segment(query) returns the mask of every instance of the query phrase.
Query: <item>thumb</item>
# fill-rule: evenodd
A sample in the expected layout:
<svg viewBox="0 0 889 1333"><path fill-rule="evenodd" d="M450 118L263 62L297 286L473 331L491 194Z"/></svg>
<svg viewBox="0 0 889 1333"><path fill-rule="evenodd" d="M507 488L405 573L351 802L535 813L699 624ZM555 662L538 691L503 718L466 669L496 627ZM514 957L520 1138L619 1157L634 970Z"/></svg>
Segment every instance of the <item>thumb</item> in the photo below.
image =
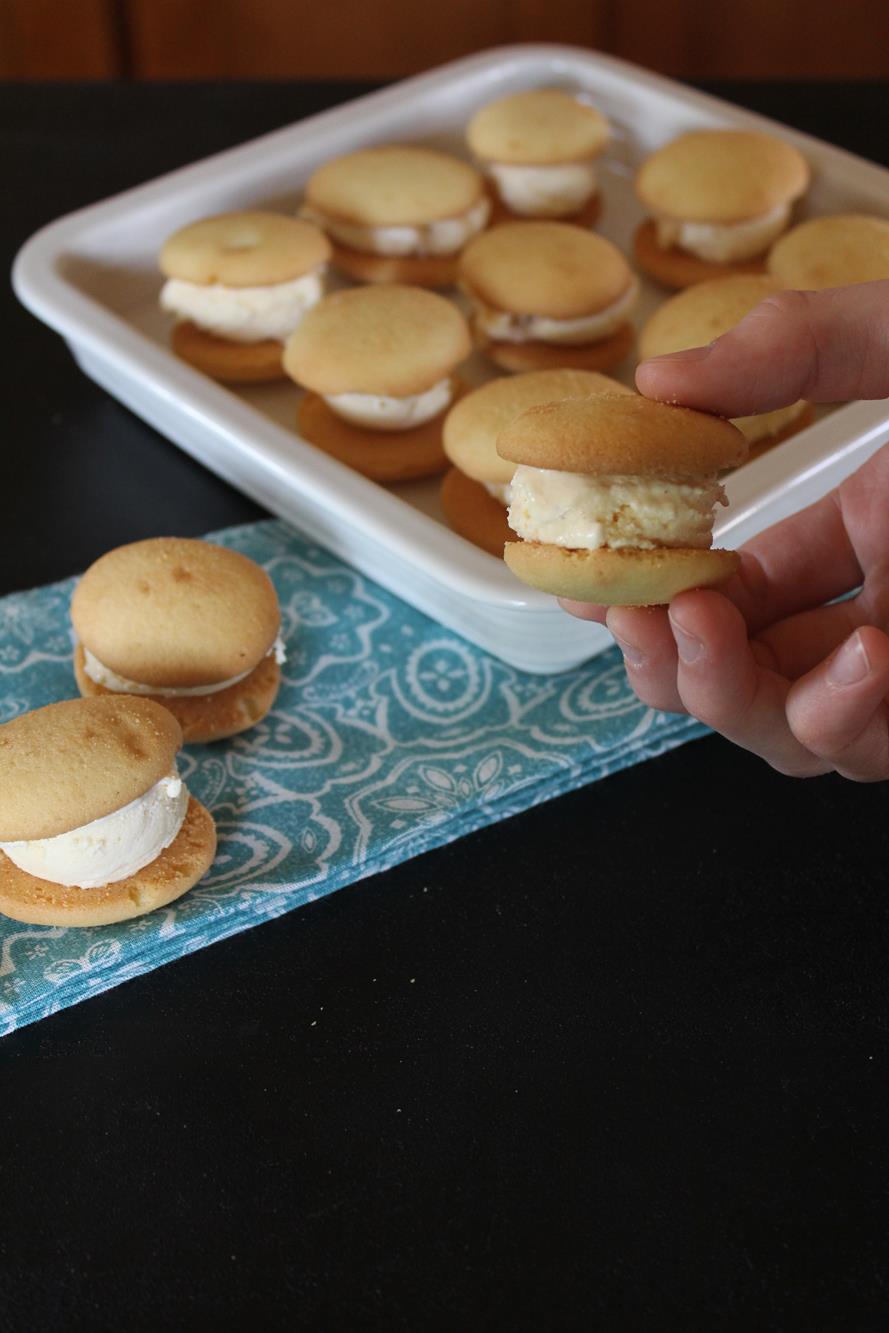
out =
<svg viewBox="0 0 889 1333"><path fill-rule="evenodd" d="M734 328L705 348L697 348L647 360L637 368L636 381L640 392L649 397L682 404L732 417L770 411L802 399L819 402L889 397L889 280L814 292L786 291L767 297Z"/></svg>

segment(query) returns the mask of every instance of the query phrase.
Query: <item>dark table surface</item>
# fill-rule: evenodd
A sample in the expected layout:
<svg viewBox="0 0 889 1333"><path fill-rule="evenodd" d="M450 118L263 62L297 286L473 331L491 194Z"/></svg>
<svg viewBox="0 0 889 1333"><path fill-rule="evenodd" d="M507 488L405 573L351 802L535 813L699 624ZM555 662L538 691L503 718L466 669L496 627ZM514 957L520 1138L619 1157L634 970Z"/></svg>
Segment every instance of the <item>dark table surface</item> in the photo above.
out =
<svg viewBox="0 0 889 1333"><path fill-rule="evenodd" d="M886 1329L889 990L886 790L831 778L794 782L713 736L522 815L116 989L5 1039L0 1050L0 1327L11 1330L225 1327L348 1329ZM0 307L4 479L0 488L0 592L72 574L113 544L165 531L193 534L259 516L260 511L126 412L78 371L61 342L6 296ZM0 86L4 202L0 226L6 259L35 228L68 210L354 95L355 85ZM886 85L721 85L714 91L886 163Z"/></svg>

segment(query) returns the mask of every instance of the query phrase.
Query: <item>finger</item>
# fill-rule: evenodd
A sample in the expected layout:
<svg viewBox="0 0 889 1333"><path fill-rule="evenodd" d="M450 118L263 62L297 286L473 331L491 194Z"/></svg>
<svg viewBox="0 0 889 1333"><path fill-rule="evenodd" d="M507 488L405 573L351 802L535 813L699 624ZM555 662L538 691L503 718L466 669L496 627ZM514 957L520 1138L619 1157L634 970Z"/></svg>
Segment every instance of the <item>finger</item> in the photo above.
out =
<svg viewBox="0 0 889 1333"><path fill-rule="evenodd" d="M606 622L623 654L630 684L640 699L651 707L670 712L685 712L676 683L677 657L675 644L666 609L662 607L644 608L613 607L608 610Z"/></svg>
<svg viewBox="0 0 889 1333"><path fill-rule="evenodd" d="M732 417L764 412L804 399L822 403L889 396L889 280L817 292L780 292L766 298L734 328L706 348L691 349L642 362L635 378L640 392L649 397L686 405Z"/></svg>
<svg viewBox="0 0 889 1333"><path fill-rule="evenodd" d="M787 716L791 730L800 743L845 776L860 781L875 781L889 778L889 716L885 702L889 686L889 637L874 627L863 627L851 635L826 662L821 663L791 687L787 699Z"/></svg>
<svg viewBox="0 0 889 1333"><path fill-rule="evenodd" d="M804 777L827 771L831 765L811 754L791 732L784 709L790 683L774 671L758 663L748 642L746 625L738 609L725 596L710 590L681 593L670 606L670 621L678 653L677 686L686 710L740 746L760 755L780 772Z"/></svg>
<svg viewBox="0 0 889 1333"><path fill-rule="evenodd" d="M597 604L580 602L571 599L559 598L558 603L567 613L579 619L597 623L604 625L608 608Z"/></svg>
<svg viewBox="0 0 889 1333"><path fill-rule="evenodd" d="M870 622L861 600L856 598L793 616L761 631L753 641L760 663L769 666L790 681L795 681L823 661L859 626Z"/></svg>

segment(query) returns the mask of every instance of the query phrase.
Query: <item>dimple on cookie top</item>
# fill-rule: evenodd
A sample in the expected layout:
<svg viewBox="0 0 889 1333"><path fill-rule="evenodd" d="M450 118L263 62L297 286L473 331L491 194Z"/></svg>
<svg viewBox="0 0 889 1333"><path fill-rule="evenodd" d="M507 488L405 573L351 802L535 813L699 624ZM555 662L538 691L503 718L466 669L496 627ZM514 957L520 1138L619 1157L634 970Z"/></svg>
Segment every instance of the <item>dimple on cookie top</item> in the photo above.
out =
<svg viewBox="0 0 889 1333"><path fill-rule="evenodd" d="M497 454L497 441L500 434L514 419L531 406L568 398L584 398L601 392L630 393L629 389L608 376L590 371L570 369L545 369L495 379L474 390L452 408L444 422L443 443L448 458L467 475L478 481L502 484L509 483L515 465Z"/></svg>
<svg viewBox="0 0 889 1333"><path fill-rule="evenodd" d="M497 226L470 242L460 258L460 279L470 294L493 308L513 313L541 315L556 319L570 319L597 312L617 301L629 289L634 277L625 257L611 242L583 228L560 222L516 221Z"/></svg>
<svg viewBox="0 0 889 1333"><path fill-rule="evenodd" d="M51 838L106 816L140 797L171 770L182 739L179 724L167 709L148 698L107 697L69 700L44 706L0 726L0 842Z"/></svg>
<svg viewBox="0 0 889 1333"><path fill-rule="evenodd" d="M513 463L552 471L679 478L712 475L742 462L748 449L742 433L726 420L688 408L669 405L632 394L601 394L582 400L565 400L530 408L509 425L498 438L498 453Z"/></svg>
<svg viewBox="0 0 889 1333"><path fill-rule="evenodd" d="M86 572L75 589L71 610L74 629L82 645L104 666L125 679L160 688L188 688L225 682L253 669L271 650L280 629L280 611L273 583L261 567L239 552L194 539L163 537L131 543L104 554Z"/></svg>
<svg viewBox="0 0 889 1333"><path fill-rule="evenodd" d="M418 225L465 214L483 197L485 188L481 174L468 163L438 150L408 145L387 145L363 149L333 159L314 171L306 186L306 201L309 207L326 216L367 227Z"/></svg>
<svg viewBox="0 0 889 1333"><path fill-rule="evenodd" d="M158 262L165 277L201 285L217 284L233 288L277 285L296 278L324 264L330 258L331 246L323 232L310 222L277 213L245 210L217 215L196 221L175 232L163 245Z"/></svg>
<svg viewBox="0 0 889 1333"><path fill-rule="evenodd" d="M758 217L803 195L809 183L809 165L795 146L768 134L741 130L702 129L687 132L651 154L640 167L636 180L636 192L643 204L658 216L701 222L730 223Z"/></svg>
<svg viewBox="0 0 889 1333"><path fill-rule="evenodd" d="M467 129L467 143L478 159L516 165L552 165L588 160L600 154L608 140L609 128L606 118L591 104L573 92L557 89L538 89L510 95L485 105L474 114Z"/></svg>
<svg viewBox="0 0 889 1333"><path fill-rule="evenodd" d="M421 393L449 375L471 350L471 338L466 320L454 304L443 297L420 288L392 285L380 285L343 290L326 297L307 314L285 346L284 365L288 374L300 384L322 395L357 393L403 397Z"/></svg>

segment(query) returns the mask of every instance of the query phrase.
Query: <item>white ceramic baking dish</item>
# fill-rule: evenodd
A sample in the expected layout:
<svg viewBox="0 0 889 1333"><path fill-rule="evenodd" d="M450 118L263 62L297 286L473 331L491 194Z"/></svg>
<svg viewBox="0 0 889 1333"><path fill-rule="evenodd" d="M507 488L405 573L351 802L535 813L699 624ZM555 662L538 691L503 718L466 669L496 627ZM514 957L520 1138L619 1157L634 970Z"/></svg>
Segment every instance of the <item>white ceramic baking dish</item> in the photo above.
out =
<svg viewBox="0 0 889 1333"><path fill-rule="evenodd" d="M474 109L497 95L537 86L565 86L585 91L610 116L616 132L602 172L602 232L626 249L641 212L630 188L634 167L643 156L681 131L698 126L764 127L797 144L812 164L814 181L805 213L853 209L884 212L889 194L889 170L619 60L574 48L530 45L489 50L269 134L70 215L41 230L21 249L12 272L15 290L25 305L66 339L81 368L98 383L206 466L425 612L516 667L535 672L567 670L610 644L607 631L567 618L550 599L523 588L500 561L474 548L444 526L435 481L387 489L369 482L303 442L293 430L296 391L291 384L229 392L175 359L167 348L168 319L159 312L156 255L162 240L179 225L211 213L250 205L294 209L309 172L326 159L364 144L411 139L463 153L462 130ZM823 494L889 437L889 405L858 402L838 409L733 475L727 484L731 504L716 533L733 546ZM647 284L636 322L643 322L663 294ZM482 379L487 372L479 364L470 373Z"/></svg>

